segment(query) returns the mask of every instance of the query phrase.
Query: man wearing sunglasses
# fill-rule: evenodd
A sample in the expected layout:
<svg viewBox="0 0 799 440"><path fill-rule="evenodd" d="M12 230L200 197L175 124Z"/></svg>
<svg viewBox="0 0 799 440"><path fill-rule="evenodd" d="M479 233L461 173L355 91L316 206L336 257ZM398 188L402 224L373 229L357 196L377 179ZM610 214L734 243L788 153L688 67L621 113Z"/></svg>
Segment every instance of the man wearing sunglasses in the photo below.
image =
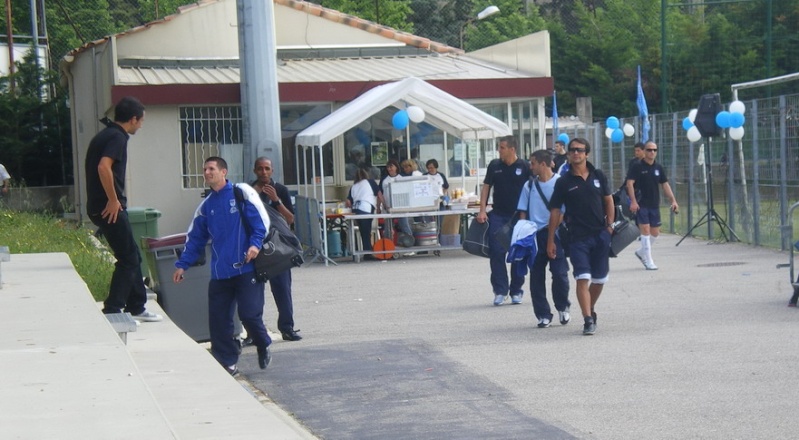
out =
<svg viewBox="0 0 799 440"><path fill-rule="evenodd" d="M636 220L641 234L640 241L640 248L634 253L644 266L646 270L658 270L652 258L651 250L655 240L659 235L661 223L659 185L671 202L670 208L675 214L678 210L678 205L669 184L664 167L655 161L658 150L658 145L650 140L644 147L644 157L631 167L626 178L626 189L631 198L630 211L636 215ZM632 195L636 192L640 192L640 197L637 201Z"/></svg>
<svg viewBox="0 0 799 440"><path fill-rule="evenodd" d="M584 320L583 335L593 335L596 331L597 316L595 310L596 303L608 279L610 242L615 213L612 195L606 176L586 160L591 147L586 139L574 138L568 144L570 171L557 180L550 201L550 216L547 243L547 252L550 259L554 260L557 256L557 247L555 241L555 233L560 222L562 212L560 207L566 205L564 218L569 230L569 242L570 260L576 282L576 293Z"/></svg>

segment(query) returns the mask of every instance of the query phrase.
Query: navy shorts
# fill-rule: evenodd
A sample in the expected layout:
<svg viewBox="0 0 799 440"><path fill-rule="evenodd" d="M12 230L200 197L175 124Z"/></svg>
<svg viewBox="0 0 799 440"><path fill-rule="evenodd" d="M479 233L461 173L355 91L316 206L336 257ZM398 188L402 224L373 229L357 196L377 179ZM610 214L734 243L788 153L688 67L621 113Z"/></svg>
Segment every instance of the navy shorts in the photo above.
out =
<svg viewBox="0 0 799 440"><path fill-rule="evenodd" d="M636 221L638 225L650 225L650 227L660 227L662 224L660 212L660 208L650 208L640 207L636 215Z"/></svg>
<svg viewBox="0 0 799 440"><path fill-rule="evenodd" d="M573 274L575 279L586 279L589 273L592 280L603 280L607 278L609 273L609 255L611 235L605 228L599 234L570 243L570 261L573 267Z"/></svg>

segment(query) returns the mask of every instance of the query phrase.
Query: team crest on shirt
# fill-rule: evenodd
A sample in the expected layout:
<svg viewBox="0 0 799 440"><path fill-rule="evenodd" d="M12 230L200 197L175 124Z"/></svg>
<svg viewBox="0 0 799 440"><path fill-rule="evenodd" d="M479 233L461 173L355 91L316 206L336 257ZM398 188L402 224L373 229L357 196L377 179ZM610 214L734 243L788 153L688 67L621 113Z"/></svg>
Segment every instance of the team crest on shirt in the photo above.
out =
<svg viewBox="0 0 799 440"><path fill-rule="evenodd" d="M654 175L659 177L660 173L659 170L655 170L654 173Z"/></svg>
<svg viewBox="0 0 799 440"><path fill-rule="evenodd" d="M521 176L522 172L521 168L517 168L515 171L515 173L517 176Z"/></svg>
<svg viewBox="0 0 799 440"><path fill-rule="evenodd" d="M594 179L593 181L594 185L596 188L600 188L601 186L600 181L598 179Z"/></svg>
<svg viewBox="0 0 799 440"><path fill-rule="evenodd" d="M229 212L232 214L237 212L236 203L235 199L230 199L229 202L230 208Z"/></svg>

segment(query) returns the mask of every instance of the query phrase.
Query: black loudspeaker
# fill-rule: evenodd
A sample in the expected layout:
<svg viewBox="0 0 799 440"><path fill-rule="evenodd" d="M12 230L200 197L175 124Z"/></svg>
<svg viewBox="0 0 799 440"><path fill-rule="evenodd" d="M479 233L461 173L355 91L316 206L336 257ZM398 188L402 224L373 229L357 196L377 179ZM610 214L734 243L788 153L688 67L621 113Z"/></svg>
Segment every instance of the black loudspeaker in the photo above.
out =
<svg viewBox="0 0 799 440"><path fill-rule="evenodd" d="M722 128L716 124L716 116L722 109L719 93L714 94L708 94L701 96L697 109L694 124L697 128L703 137L716 137L722 135Z"/></svg>

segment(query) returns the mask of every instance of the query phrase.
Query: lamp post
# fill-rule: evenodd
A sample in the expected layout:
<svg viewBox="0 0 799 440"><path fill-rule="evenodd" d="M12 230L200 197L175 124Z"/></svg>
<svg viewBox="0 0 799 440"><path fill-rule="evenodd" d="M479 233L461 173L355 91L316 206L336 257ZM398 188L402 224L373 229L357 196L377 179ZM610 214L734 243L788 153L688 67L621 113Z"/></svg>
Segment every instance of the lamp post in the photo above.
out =
<svg viewBox="0 0 799 440"><path fill-rule="evenodd" d="M477 20L482 20L501 11L497 6L492 5L489 6L479 13L478 13L476 17L471 17L461 26L459 35L460 39L460 49L464 49L464 35L466 27L470 24Z"/></svg>

